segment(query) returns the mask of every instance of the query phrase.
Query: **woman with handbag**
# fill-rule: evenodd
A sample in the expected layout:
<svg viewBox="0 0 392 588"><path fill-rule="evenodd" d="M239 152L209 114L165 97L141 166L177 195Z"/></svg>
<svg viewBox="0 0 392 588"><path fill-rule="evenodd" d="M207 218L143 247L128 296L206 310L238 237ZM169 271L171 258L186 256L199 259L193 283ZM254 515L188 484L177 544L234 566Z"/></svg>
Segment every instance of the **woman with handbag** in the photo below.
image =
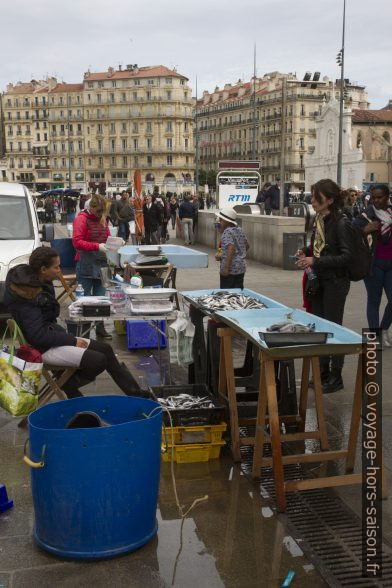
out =
<svg viewBox="0 0 392 588"><path fill-rule="evenodd" d="M296 264L307 272L307 282L305 288L306 297L311 300L312 313L316 315L341 325L343 320L345 302L350 288L350 280L348 270L352 256L350 236L351 232L350 221L342 212L344 204L342 192L337 184L329 179L322 179L312 186L312 196L311 203L316 213L315 223L311 243L311 248L305 248L295 253L299 258ZM344 355L336 355L329 357L324 355L320 359L321 376L324 393L331 393L343 389L342 371L344 360Z"/></svg>
<svg viewBox="0 0 392 588"><path fill-rule="evenodd" d="M58 324L56 320L60 312L60 306L56 299L52 281L58 278L60 271L60 257L55 249L47 247L38 247L30 256L29 263L16 266L8 272L4 300L13 318L21 329L28 343L41 352L43 362L54 365L77 368L75 374L61 387L70 399L82 395L79 388L95 380L96 376L106 370L125 394L139 396L143 395L135 379L124 364L120 364L112 348L109 344L74 336Z"/></svg>

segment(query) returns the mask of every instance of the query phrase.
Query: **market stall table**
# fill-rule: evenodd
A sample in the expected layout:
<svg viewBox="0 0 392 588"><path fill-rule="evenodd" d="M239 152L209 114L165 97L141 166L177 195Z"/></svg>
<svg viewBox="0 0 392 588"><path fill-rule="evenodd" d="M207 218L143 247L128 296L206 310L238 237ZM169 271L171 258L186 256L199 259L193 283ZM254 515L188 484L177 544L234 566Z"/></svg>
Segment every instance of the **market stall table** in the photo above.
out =
<svg viewBox="0 0 392 588"><path fill-rule="evenodd" d="M67 323L71 323L76 325L76 336L81 337L85 336L90 330L92 326L96 326L97 323L103 323L107 324L116 321L146 321L157 331L157 346L161 379L161 383L165 385L165 381L162 382L162 367L161 344L160 335L163 335L168 341L167 322L176 318L176 313L172 310L167 312L163 312L159 314L131 314L128 310L123 311L117 311L109 316L96 316L70 315L67 319ZM163 332L159 326L160 321L164 321L165 327ZM169 363L169 383L171 383L171 377L170 360Z"/></svg>
<svg viewBox="0 0 392 588"><path fill-rule="evenodd" d="M184 246L174 245L159 245L161 251L161 255L165 256L170 264L172 264L175 268L180 269L204 268L208 267L208 254ZM139 247L141 246L133 245L127 245L117 250L120 257L120 264L123 268L126 263L135 263L140 254Z"/></svg>
<svg viewBox="0 0 392 588"><path fill-rule="evenodd" d="M346 473L353 470L360 418L362 397L362 339L359 334L326 320L300 310L284 308L262 310L250 310L219 312L214 313L214 318L226 324L228 328L221 328L218 333L222 338L220 361L220 393L226 392L229 399L233 459L240 460L240 445L254 445L252 478L260 477L262 467L272 466L274 475L277 507L280 512L286 509L286 492L298 490L361 483L363 475L354 473L314 479L284 481L284 464L303 463L346 459ZM323 407L323 398L320 375L319 356L333 354L358 354L358 363L349 438L347 448L334 451L329 450ZM255 437L240 438L236 401L232 344L232 338L239 335L250 341L260 349L260 371L259 394L257 416L254 422L256 429ZM298 415L278 415L276 382L274 364L275 360L285 360L299 358L303 360L299 408ZM315 323L315 331L331 333L325 344L316 345L289 346L269 348L260 336L271 325L283 321L291 321L304 324ZM302 441L308 439L319 439L321 452L290 455L282 455L281 442ZM305 431L310 364L312 365L315 399L318 427L317 431ZM299 430L295 433L281 434L281 422L288 423L296 422ZM271 443L272 457L263 457L264 443ZM265 430L269 424L269 433Z"/></svg>

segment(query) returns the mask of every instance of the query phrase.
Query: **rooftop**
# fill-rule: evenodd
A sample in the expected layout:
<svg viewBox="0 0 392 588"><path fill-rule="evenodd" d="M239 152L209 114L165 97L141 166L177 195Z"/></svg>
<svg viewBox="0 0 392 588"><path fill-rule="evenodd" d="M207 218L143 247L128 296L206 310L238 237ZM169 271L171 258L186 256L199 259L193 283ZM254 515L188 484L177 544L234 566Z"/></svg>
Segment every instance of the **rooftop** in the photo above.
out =
<svg viewBox="0 0 392 588"><path fill-rule="evenodd" d="M59 83L49 92L53 93L72 92L82 91L83 89L83 84L81 83Z"/></svg>
<svg viewBox="0 0 392 588"><path fill-rule="evenodd" d="M356 110L353 110L352 123L387 123L392 122L392 110L385 109L375 110L369 110L360 109Z"/></svg>
<svg viewBox="0 0 392 588"><path fill-rule="evenodd" d="M110 66L106 72L91 72L89 71L84 74L84 80L93 81L100 81L108 79L114 80L119 79L139 78L156 77L175 77L187 80L188 78L180 74L175 70L170 69L162 65L139 67L136 65L132 66L127 66L127 69L123 70L115 70Z"/></svg>

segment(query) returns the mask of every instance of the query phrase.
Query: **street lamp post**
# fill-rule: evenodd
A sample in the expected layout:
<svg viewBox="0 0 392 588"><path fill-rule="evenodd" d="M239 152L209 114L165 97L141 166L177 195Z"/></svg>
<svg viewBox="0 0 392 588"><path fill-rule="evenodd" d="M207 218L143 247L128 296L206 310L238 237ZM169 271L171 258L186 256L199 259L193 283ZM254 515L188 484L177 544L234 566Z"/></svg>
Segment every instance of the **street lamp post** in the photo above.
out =
<svg viewBox="0 0 392 588"><path fill-rule="evenodd" d="M195 112L195 116L194 118L195 122L194 126L195 130L195 177L196 195L199 191L199 143L198 120L198 107L197 103L198 99L198 93L197 76L196 79L196 93Z"/></svg>
<svg viewBox="0 0 392 588"><path fill-rule="evenodd" d="M340 187L342 180L342 171L343 149L343 122L344 100L344 77L345 35L345 20L346 0L343 0L343 16L342 39L342 47L337 57L337 61L341 69L340 84L340 98L339 121L338 153L337 166L337 182Z"/></svg>

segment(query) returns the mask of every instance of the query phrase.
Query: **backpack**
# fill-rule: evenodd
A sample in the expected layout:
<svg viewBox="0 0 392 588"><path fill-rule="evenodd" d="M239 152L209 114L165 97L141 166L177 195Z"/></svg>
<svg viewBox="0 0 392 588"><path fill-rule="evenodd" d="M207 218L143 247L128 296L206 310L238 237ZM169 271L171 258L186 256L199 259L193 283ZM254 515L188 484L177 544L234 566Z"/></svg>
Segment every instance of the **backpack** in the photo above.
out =
<svg viewBox="0 0 392 588"><path fill-rule="evenodd" d="M361 229L351 223L347 223L350 233L350 246L352 253L351 263L348 269L349 277L351 281L359 281L364 279L370 272L372 264L372 251L367 239Z"/></svg>

